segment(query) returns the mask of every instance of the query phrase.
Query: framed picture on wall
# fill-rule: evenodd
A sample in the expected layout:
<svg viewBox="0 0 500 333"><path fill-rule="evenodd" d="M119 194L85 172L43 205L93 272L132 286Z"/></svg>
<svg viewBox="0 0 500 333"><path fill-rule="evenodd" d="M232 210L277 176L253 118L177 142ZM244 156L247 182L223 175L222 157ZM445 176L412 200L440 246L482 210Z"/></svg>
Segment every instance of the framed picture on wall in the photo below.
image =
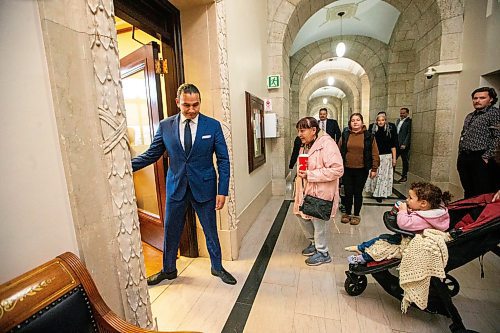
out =
<svg viewBox="0 0 500 333"><path fill-rule="evenodd" d="M246 105L247 134L248 160L249 172L250 173L266 162L264 129L264 104L263 100L245 91Z"/></svg>

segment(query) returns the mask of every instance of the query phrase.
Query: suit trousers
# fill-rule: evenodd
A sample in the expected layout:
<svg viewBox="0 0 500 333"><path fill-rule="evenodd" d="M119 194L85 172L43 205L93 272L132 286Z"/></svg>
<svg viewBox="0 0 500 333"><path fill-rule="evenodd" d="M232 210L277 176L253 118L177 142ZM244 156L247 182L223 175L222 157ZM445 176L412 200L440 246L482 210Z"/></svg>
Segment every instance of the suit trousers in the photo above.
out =
<svg viewBox="0 0 500 333"><path fill-rule="evenodd" d="M457 168L464 192L464 198L469 198L481 194L496 192L495 186L494 175L488 164L495 162L491 159L487 165L482 158L483 151L479 151L477 152L460 152L457 161Z"/></svg>
<svg viewBox="0 0 500 333"><path fill-rule="evenodd" d="M179 201L172 200L167 197L164 231L163 271L168 273L176 270L176 258L182 232L184 227L185 217L188 201L192 205L198 217L204 232L208 251L210 256L212 268L218 271L222 269L221 249L218 237L216 221L215 198L201 203L196 201L193 197L191 190L188 185L186 193L183 199Z"/></svg>
<svg viewBox="0 0 500 333"><path fill-rule="evenodd" d="M402 169L402 177L407 177L408 172L409 168L409 148L402 150L400 149L401 148L397 149L397 157L398 159L400 155L401 157L403 166Z"/></svg>

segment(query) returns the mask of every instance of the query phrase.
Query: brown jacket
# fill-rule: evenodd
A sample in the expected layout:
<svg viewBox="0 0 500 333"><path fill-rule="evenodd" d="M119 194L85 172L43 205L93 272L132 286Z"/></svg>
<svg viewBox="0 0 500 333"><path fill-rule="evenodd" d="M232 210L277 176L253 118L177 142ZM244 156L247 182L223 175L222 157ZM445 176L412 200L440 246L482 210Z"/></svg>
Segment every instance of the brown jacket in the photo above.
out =
<svg viewBox="0 0 500 333"><path fill-rule="evenodd" d="M364 125L363 128L360 132L355 133L350 130L349 139L347 145L346 159L344 167L351 168L363 168L364 166L363 154L364 148L364 132L366 131L366 127ZM376 171L380 164L380 159L379 154L378 147L375 140L373 138L372 145L372 166L371 170ZM342 147L342 138L339 142L339 147Z"/></svg>

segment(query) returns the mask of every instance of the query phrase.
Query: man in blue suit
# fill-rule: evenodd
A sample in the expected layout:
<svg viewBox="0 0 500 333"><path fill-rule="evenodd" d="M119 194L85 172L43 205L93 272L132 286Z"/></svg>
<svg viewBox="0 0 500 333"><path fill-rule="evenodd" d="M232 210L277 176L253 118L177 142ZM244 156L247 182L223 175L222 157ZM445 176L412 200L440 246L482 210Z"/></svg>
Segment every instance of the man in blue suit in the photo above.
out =
<svg viewBox="0 0 500 333"><path fill-rule="evenodd" d="M222 267L222 259L216 224L216 210L223 208L228 193L230 170L228 151L220 123L214 119L200 114L201 100L201 95L197 87L191 84L183 84L178 88L176 102L181 112L161 121L152 143L147 151L131 160L133 171L139 170L157 161L166 151L169 159L169 167L166 179L166 209L164 225L164 233L163 270L148 278L148 285L154 285L165 279L173 279L177 278L176 257L183 228L187 203L191 202L197 214L204 231L207 247L211 261L211 274L220 277L224 283L236 284L236 279ZM219 177L217 185L217 175L214 167L213 158L215 152Z"/></svg>

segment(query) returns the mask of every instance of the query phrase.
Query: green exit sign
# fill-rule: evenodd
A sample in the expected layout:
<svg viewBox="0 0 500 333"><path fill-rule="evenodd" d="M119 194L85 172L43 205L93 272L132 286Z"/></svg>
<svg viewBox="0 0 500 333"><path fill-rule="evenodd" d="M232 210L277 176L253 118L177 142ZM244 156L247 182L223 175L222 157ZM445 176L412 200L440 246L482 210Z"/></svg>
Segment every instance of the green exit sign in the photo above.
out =
<svg viewBox="0 0 500 333"><path fill-rule="evenodd" d="M280 80L280 75L271 75L267 77L267 88L270 89L280 88L281 78Z"/></svg>

